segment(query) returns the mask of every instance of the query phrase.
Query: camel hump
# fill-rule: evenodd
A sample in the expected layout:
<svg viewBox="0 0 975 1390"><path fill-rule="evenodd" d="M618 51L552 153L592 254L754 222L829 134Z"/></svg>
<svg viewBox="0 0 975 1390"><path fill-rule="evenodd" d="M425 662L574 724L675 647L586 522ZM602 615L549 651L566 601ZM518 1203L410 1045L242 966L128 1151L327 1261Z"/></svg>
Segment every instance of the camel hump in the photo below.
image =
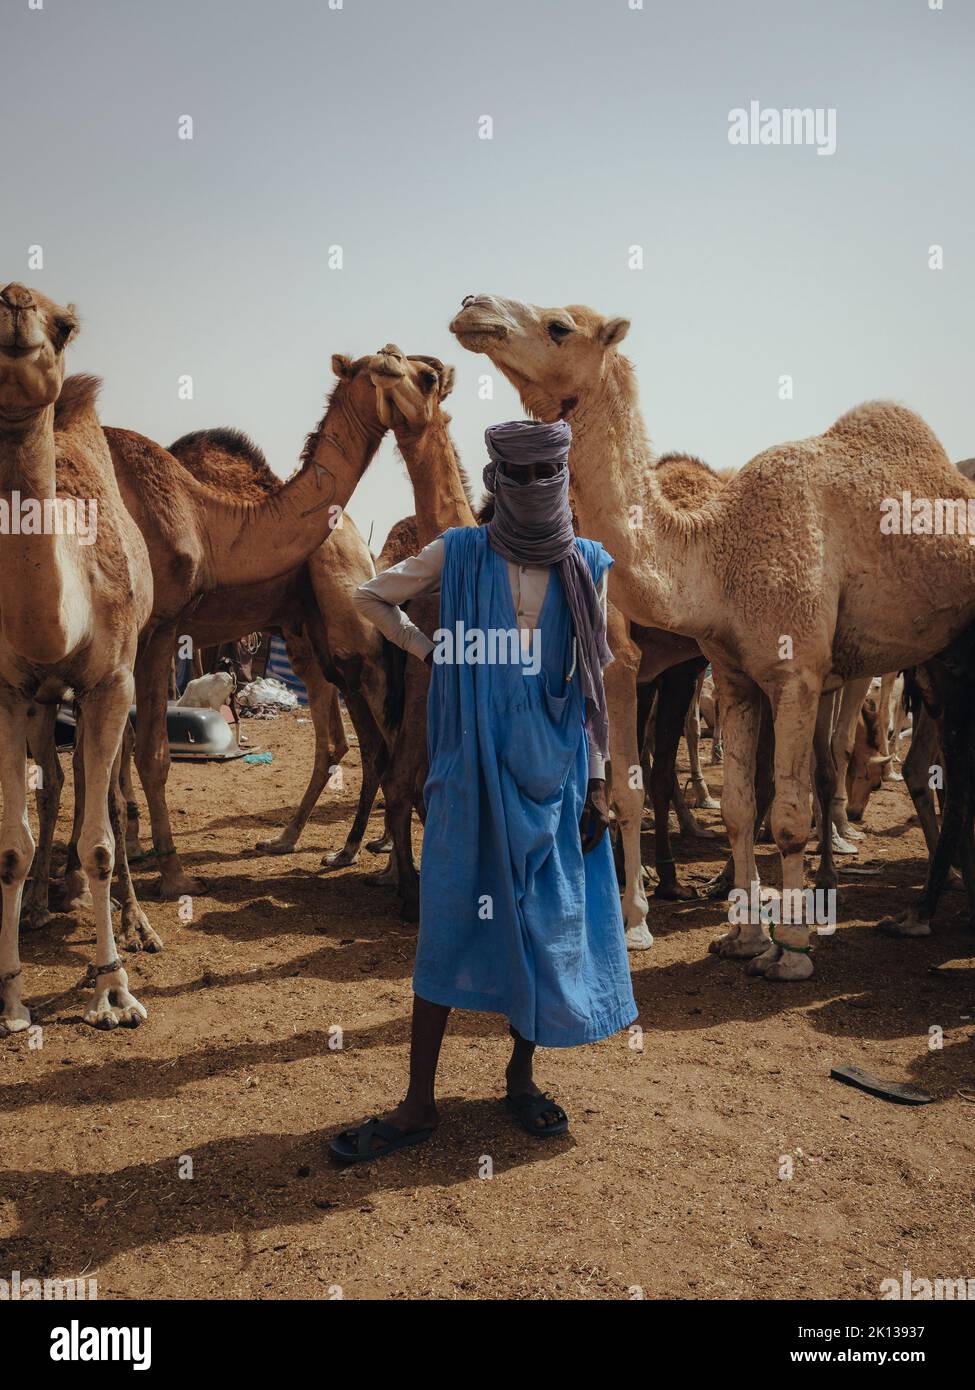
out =
<svg viewBox="0 0 975 1390"><path fill-rule="evenodd" d="M216 427L187 433L172 443L167 449L197 481L238 500L260 500L261 496L279 491L283 482L271 469L264 453L245 432L232 427Z"/></svg>
<svg viewBox="0 0 975 1390"><path fill-rule="evenodd" d="M67 430L87 416L97 417L97 397L102 385L101 378L88 374L74 374L65 379L54 407L54 429L59 430Z"/></svg>
<svg viewBox="0 0 975 1390"><path fill-rule="evenodd" d="M907 444L911 450L932 450L939 456L942 452L940 443L932 430L917 413L895 402L878 400L862 403L844 414L826 432L826 437L865 440L883 447L893 447Z"/></svg>
<svg viewBox="0 0 975 1390"><path fill-rule="evenodd" d="M681 510L696 510L722 487L722 483L712 468L697 456L678 452L672 452L659 457L654 466L662 492L671 505Z"/></svg>

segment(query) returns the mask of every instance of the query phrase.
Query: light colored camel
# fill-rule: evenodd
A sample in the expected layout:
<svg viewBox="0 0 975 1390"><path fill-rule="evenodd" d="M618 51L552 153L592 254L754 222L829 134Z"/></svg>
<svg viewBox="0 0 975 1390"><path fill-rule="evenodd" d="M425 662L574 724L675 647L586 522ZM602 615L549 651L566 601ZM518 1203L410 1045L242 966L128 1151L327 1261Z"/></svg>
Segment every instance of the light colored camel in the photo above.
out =
<svg viewBox="0 0 975 1390"><path fill-rule="evenodd" d="M133 688L133 669L139 632L152 610L151 570L145 544L122 503L95 408L96 380L85 378L55 430L54 405L63 385L65 348L78 328L73 310L13 282L0 293L0 491L9 519L26 501L42 510L44 524L31 532L6 526L0 542L0 779L3 795L0 853L3 922L0 931L0 1024L7 1032L28 1028L31 1016L22 1002L19 927L23 888L35 849L27 818L26 744L52 747L57 706L67 689L72 689L84 712L84 771L89 796L78 849L90 879L96 934L93 995L84 1012L85 1021L97 1027L136 1026L147 1016L144 1006L129 992L127 975L119 960L112 931L110 889L116 850L117 803L109 804ZM94 528L84 544L74 523L78 506L86 506Z"/></svg>
<svg viewBox="0 0 975 1390"><path fill-rule="evenodd" d="M928 425L901 405L873 401L847 412L821 436L773 448L751 460L702 509L681 512L666 501L652 467L652 450L639 409L634 366L617 350L630 325L580 306L547 309L489 295L468 296L450 327L464 346L487 355L518 390L526 410L539 419L567 418L574 432L570 462L574 505L582 531L604 543L617 561L610 574L610 596L631 621L662 626L694 637L712 663L722 704L727 744L722 811L733 846L736 887L747 893L758 880L754 851L754 771L762 692L770 701L775 732L773 834L782 859L783 888L795 904L804 886L804 851L809 834L810 764L820 697L847 680L912 665L943 649L975 617L975 550L964 536L906 536L881 532L882 503L909 490L918 498L975 497L975 486L958 476ZM759 913L733 929L713 946L723 956L753 960L749 970L775 980L807 978L813 971L806 923L781 924L771 940Z"/></svg>

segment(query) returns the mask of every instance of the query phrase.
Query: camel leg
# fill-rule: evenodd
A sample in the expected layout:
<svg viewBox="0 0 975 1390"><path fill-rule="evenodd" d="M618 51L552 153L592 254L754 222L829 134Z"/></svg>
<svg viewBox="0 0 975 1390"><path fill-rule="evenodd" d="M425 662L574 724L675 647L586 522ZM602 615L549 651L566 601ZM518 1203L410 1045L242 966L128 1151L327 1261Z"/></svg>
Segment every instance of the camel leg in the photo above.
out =
<svg viewBox="0 0 975 1390"><path fill-rule="evenodd" d="M893 754L896 754L898 732L896 707L901 704L895 693L900 673L894 672L882 676L878 705L878 752L888 760L884 769L882 780L887 782L903 780L902 775L893 768ZM892 746L888 731L893 726L894 737Z"/></svg>
<svg viewBox="0 0 975 1390"><path fill-rule="evenodd" d="M340 762L348 747L341 721L338 690L325 676L317 660L297 660L292 654L294 644L286 633L285 641L293 669L306 686L315 737L314 761L309 781L300 804L288 824L276 838L259 841L256 846L257 851L273 854L291 854L330 777L332 768ZM341 745L335 746L336 718L341 735ZM298 663L304 668L299 672Z"/></svg>
<svg viewBox="0 0 975 1390"><path fill-rule="evenodd" d="M115 842L115 866L121 910L120 931L121 943L127 951L155 953L163 950L163 942L154 930L140 907L130 873L125 833L126 829L126 800L122 791L121 765L123 761L125 732L122 747L113 770L109 798L109 811L112 834ZM131 723L126 719L126 730L131 731Z"/></svg>
<svg viewBox="0 0 975 1390"><path fill-rule="evenodd" d="M658 883L653 896L669 900L685 900L697 898L697 892L678 883L669 832L669 809L675 782L677 750L696 682L695 663L689 662L668 669L661 678L657 702L654 742L655 750L650 777L650 789L654 812L654 838Z"/></svg>
<svg viewBox="0 0 975 1390"><path fill-rule="evenodd" d="M125 829L126 855L135 858L141 853L140 842L140 821L138 804L136 800L132 772L135 738L131 721L127 721L123 739L119 777L120 790L124 800L126 816Z"/></svg>
<svg viewBox="0 0 975 1390"><path fill-rule="evenodd" d="M935 852L939 835L938 815L934 795L930 785L931 769L942 762L936 722L922 705L915 715L911 744L903 764L903 778L907 787L922 829L930 859Z"/></svg>
<svg viewBox="0 0 975 1390"><path fill-rule="evenodd" d="M836 772L836 785L832 800L831 813L832 824L835 828L834 847L841 853L855 853L855 845L849 842L864 839L864 833L850 824L848 817L847 773L853 751L857 721L871 685L870 677L849 680L843 686L836 704L831 750ZM841 842L836 843L836 834Z"/></svg>
<svg viewBox="0 0 975 1390"><path fill-rule="evenodd" d="M838 784L838 772L833 752L834 716L837 702L836 691L820 696L814 734L813 763L815 774L817 821L820 860L815 879L816 888L835 889L839 883L833 857L833 825L831 811Z"/></svg>
<svg viewBox="0 0 975 1390"><path fill-rule="evenodd" d="M356 813L342 850L323 855L321 865L325 868L336 868L348 866L357 862L361 845L378 792L381 779L385 774L389 759L387 744L373 717L368 704L358 692L348 692L347 707L359 740L361 767L360 789Z"/></svg>
<svg viewBox="0 0 975 1390"><path fill-rule="evenodd" d="M821 684L811 673L791 672L773 697L775 792L772 809L772 832L781 856L783 905L803 903L804 873L804 855L810 829L810 758L820 706ZM776 981L801 980L813 975L813 965L809 952L809 923L791 921L779 923L774 930L775 939L767 951L750 963L748 971Z"/></svg>
<svg viewBox="0 0 975 1390"><path fill-rule="evenodd" d="M56 722L59 705L55 703L44 705L30 704L27 714L28 740L34 760L41 773L41 783L35 791L39 830L37 851L33 863L33 873L25 888L20 915L20 931L37 930L52 920L49 905L50 874L54 837L64 778L56 747Z"/></svg>
<svg viewBox="0 0 975 1390"><path fill-rule="evenodd" d="M689 805L702 809L720 809L720 803L712 796L704 776L700 756L700 734L701 730L700 707L701 690L707 673L707 668L704 664L698 675L690 704L685 721L684 734L688 750L691 776L691 797L687 798Z"/></svg>
<svg viewBox="0 0 975 1390"><path fill-rule="evenodd" d="M969 771L964 764L956 773L950 761L956 750L941 749L937 723L923 706L915 712L912 742L903 766L903 774L924 834L929 856L925 887L917 904L877 924L886 934L909 937L930 935L934 907L949 875L952 858L964 831L964 803L960 795L955 795L950 783L962 779L967 782ZM939 828L935 799L929 781L932 768L940 764L944 770L945 804ZM948 806L954 794L953 822L948 823ZM967 845L962 847L962 868L965 873Z"/></svg>
<svg viewBox="0 0 975 1390"><path fill-rule="evenodd" d="M87 877L81 864L78 852L78 845L84 818L85 806L84 737L85 724L84 711L77 708L75 739L72 758L74 801L72 828L68 846L64 878L61 896L61 910L67 913L90 910L92 903Z"/></svg>
<svg viewBox="0 0 975 1390"><path fill-rule="evenodd" d="M717 689L715 689L714 708L714 727L712 737L711 766L722 765L724 760L723 727L722 713Z"/></svg>
<svg viewBox="0 0 975 1390"><path fill-rule="evenodd" d="M136 698L138 711L135 744L135 759L148 804L154 850L160 872L159 897L172 901L184 895L202 894L207 890L204 881L183 871L174 843L166 799L166 785L170 768L170 757L167 726L167 704L168 676L176 635L173 626L155 630L140 652L136 664Z"/></svg>
<svg viewBox="0 0 975 1390"><path fill-rule="evenodd" d="M127 975L119 959L112 930L110 890L116 847L110 821L109 803L113 779L133 692L133 678L128 671L117 671L86 698L84 757L86 796L84 821L78 845L79 857L88 877L92 896L96 931L95 977L93 995L83 1016L87 1024L107 1030L120 1025L134 1027L147 1017L147 1011L129 991Z"/></svg>
<svg viewBox="0 0 975 1390"><path fill-rule="evenodd" d="M2 704L0 708L0 784L3 794L3 808L0 823L0 890L2 894L2 925L0 929L0 1034L22 1031L30 1026L30 1014L22 1002L22 984L19 948L19 921L24 884L32 862L35 847L27 816L26 766L27 715L25 706Z"/></svg>
<svg viewBox="0 0 975 1390"><path fill-rule="evenodd" d="M721 804L722 814L731 840L736 897L743 891L751 902L752 893L758 894L760 886L755 857L756 810L755 777L761 715L761 694L758 687L746 676L712 664L716 684L720 687L725 731L728 735L725 750L725 773ZM711 943L709 951L724 958L749 959L764 952L770 943L763 923L749 907L747 921L733 926L729 932Z"/></svg>
<svg viewBox="0 0 975 1390"><path fill-rule="evenodd" d="M645 794L638 734L636 670L622 660L617 660L607 667L604 675L610 732L611 798L617 817L624 852L625 882L622 903L627 948L633 950L645 950L652 946L653 938L647 923L648 903L644 886L641 853L641 827ZM662 815L659 819L666 829L669 810L670 783Z"/></svg>

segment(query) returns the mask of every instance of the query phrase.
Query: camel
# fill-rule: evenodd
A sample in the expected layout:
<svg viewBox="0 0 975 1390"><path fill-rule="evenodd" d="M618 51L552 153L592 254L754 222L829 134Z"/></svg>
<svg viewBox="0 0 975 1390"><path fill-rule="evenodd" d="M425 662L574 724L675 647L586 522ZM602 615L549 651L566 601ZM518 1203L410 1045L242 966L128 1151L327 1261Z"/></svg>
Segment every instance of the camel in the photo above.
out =
<svg viewBox="0 0 975 1390"><path fill-rule="evenodd" d="M805 848L809 834L810 764L820 698L847 680L917 664L947 647L975 617L975 552L966 535L896 535L885 502L909 490L917 498L975 498L975 485L959 476L926 422L902 405L873 401L848 411L820 436L771 448L745 464L705 506L686 512L668 503L651 466L652 451L638 404L635 371L618 349L630 326L624 318L606 318L583 305L548 309L490 295L468 296L450 327L463 346L486 355L517 389L528 413L546 421L565 417L572 426L572 495L581 529L606 545L617 561L610 573L610 596L629 620L693 636L713 666L727 737L722 812L733 847L736 888L746 896L758 877L754 854L754 774L762 693L770 701L775 739L772 831L780 856L787 904L802 902ZM750 961L749 971L775 981L806 979L813 973L808 924L783 921L770 935L760 912L712 944L717 955Z"/></svg>
<svg viewBox="0 0 975 1390"><path fill-rule="evenodd" d="M255 447L234 431L207 432L206 446L194 448L193 439L177 441L183 460L143 436L124 429L104 429L122 497L148 543L155 582L153 613L140 644L135 676L138 717L135 757L149 807L154 851L160 872L160 896L169 899L204 890L203 882L184 873L173 840L165 793L169 767L166 709L170 663L177 638L188 636L198 646L212 645L273 624L264 621L271 611L279 616L299 581L295 575L319 546L335 534L353 489L375 454L386 429L377 414L376 393L364 368L368 361L335 354L331 361L337 380L324 416L306 440L298 472L283 485L270 470L254 469ZM319 706L328 700L323 681Z"/></svg>
<svg viewBox="0 0 975 1390"><path fill-rule="evenodd" d="M378 568L384 568L407 555L416 553L449 527L476 525L467 482L449 431L450 416L440 407L454 385L454 369L431 357L406 356L392 343L374 358L369 373L379 395L381 417L391 426L412 482L417 513L395 525L387 540ZM413 810L424 818L423 789L427 773L426 706L430 674L424 662L406 660L403 714L384 784L387 829L392 838L401 914L405 921L419 920L419 882L412 851L411 828ZM439 598L431 595L410 606L410 619L429 634L439 625Z"/></svg>
<svg viewBox="0 0 975 1390"><path fill-rule="evenodd" d="M65 350L79 328L73 307L62 308L44 295L12 282L0 294L0 466L7 519L27 502L43 512L43 528L4 526L0 556L0 778L4 798L0 845L2 917L0 932L0 1026L8 1033L28 1028L31 1014L22 1001L19 931L23 888L36 849L27 818L26 746L52 748L57 707L67 688L73 690L84 715L84 770L88 794L78 853L90 879L96 939L92 996L82 1016L94 1027L138 1026L148 1012L129 990L127 975L118 957L111 922L110 888L120 828L113 785L134 685L133 670L139 634L152 609L152 576L146 545L123 505L95 407L98 381L90 377L77 380L55 429L54 404L63 388ZM78 506L86 504L94 532L82 539L73 520ZM47 800L60 788L56 779Z"/></svg>

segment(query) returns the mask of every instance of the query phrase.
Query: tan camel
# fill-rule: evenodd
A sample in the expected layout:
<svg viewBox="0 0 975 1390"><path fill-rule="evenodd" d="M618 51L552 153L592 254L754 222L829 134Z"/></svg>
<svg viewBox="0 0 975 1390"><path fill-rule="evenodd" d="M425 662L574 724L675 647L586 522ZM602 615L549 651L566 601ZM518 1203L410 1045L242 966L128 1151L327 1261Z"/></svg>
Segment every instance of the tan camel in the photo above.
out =
<svg viewBox="0 0 975 1390"><path fill-rule="evenodd" d="M237 638L257 628L268 605L267 583L278 580L282 596L292 575L333 532L358 481L375 454L386 428L377 416L376 392L365 369L369 360L335 355L331 363L338 379L325 414L306 440L299 470L284 486L271 474L275 486L255 484L255 495L246 498L227 490L220 479L197 478L169 452L141 435L123 429L105 429L122 498L148 542L156 586L152 618L141 640L136 670L137 729L136 761L149 806L154 849L161 874L160 894L168 899L203 890L204 884L184 873L173 840L165 793L169 767L166 708L170 663L177 638L188 635L199 647ZM224 436L224 461L237 450L229 431Z"/></svg>
<svg viewBox="0 0 975 1390"><path fill-rule="evenodd" d="M78 328L72 307L64 310L40 293L11 282L0 294L0 491L7 514L0 549L0 779L3 795L0 853L3 910L0 937L0 1025L9 1032L27 1029L31 1017L21 998L19 926L23 888L35 849L26 814L26 745L52 746L58 704L67 689L72 689L84 712L84 769L89 798L78 850L91 881L96 933L93 995L84 1012L85 1021L97 1027L136 1026L147 1016L144 1006L129 992L127 975L118 958L112 930L110 892L116 845L110 796L133 690L133 669L139 632L152 610L151 570L145 544L122 503L95 408L96 379L77 381L70 406L55 429L54 405L63 385L65 348ZM91 529L79 535L80 508L85 508ZM28 531L25 506L38 511Z"/></svg>
<svg viewBox="0 0 975 1390"><path fill-rule="evenodd" d="M337 686L341 689L358 736L363 764L363 794L373 799L396 705L389 678L392 659L375 629L359 617L351 603L352 592L375 573L371 555L351 517L343 511L328 537L296 570L261 584L219 589L196 608L187 630L207 646L215 634L251 621L256 629L281 631L293 669L306 686L315 736L315 754L308 786L288 825L276 836L258 842L256 849L267 854L293 853L303 829L347 747L337 702ZM237 430L201 430L177 440L168 450L192 476L214 488L255 501L279 493L282 485L255 444ZM357 815L343 849L325 856L322 864L336 868L355 862L366 823Z"/></svg>
<svg viewBox="0 0 975 1390"><path fill-rule="evenodd" d="M783 887L794 907L803 889L804 851L809 834L810 761L820 696L849 679L913 665L942 650L975 616L975 552L966 535L886 535L881 529L885 498L975 498L975 487L954 470L934 434L918 416L896 403L872 402L851 410L818 437L773 448L749 461L706 506L690 512L673 508L662 495L638 401L634 368L617 350L630 325L580 306L547 309L482 294L468 298L450 327L464 346L487 355L518 390L526 410L540 419L568 418L574 433L571 460L574 503L582 530L604 543L617 561L610 575L610 595L629 619L694 636L716 672L727 739L722 811L733 846L736 887L746 893L758 880L754 854L754 770L762 691L770 699L775 733L773 834L782 859ZM813 971L806 923L780 924L771 941L760 913L750 913L748 924L735 927L713 947L722 956L753 959L750 970L776 980L807 978Z"/></svg>

